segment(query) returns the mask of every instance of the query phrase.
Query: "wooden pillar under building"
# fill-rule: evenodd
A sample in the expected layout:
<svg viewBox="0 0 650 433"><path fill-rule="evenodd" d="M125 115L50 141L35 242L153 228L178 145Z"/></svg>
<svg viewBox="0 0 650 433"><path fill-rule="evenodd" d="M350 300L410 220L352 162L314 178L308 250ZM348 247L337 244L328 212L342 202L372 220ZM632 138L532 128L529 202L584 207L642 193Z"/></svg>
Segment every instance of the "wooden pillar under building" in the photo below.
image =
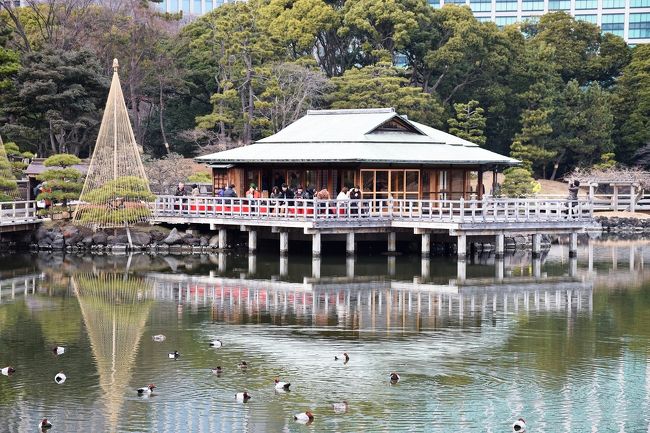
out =
<svg viewBox="0 0 650 433"><path fill-rule="evenodd" d="M321 234L322 233L318 232L312 234L312 256L315 257L319 257L321 254Z"/></svg>
<svg viewBox="0 0 650 433"><path fill-rule="evenodd" d="M319 256L314 256L312 259L312 277L316 279L320 279L321 273L321 260Z"/></svg>
<svg viewBox="0 0 650 433"><path fill-rule="evenodd" d="M257 272L257 264L256 255L251 253L248 257L248 274L252 276L256 274Z"/></svg>
<svg viewBox="0 0 650 433"><path fill-rule="evenodd" d="M495 253L496 257L503 257L505 250L505 237L504 233L499 233L495 235Z"/></svg>
<svg viewBox="0 0 650 433"><path fill-rule="evenodd" d="M281 255L280 258L280 276L285 278L288 274L288 256L286 255Z"/></svg>
<svg viewBox="0 0 650 433"><path fill-rule="evenodd" d="M355 234L354 232L350 232L346 234L346 251L347 255L354 255L355 253Z"/></svg>
<svg viewBox="0 0 650 433"><path fill-rule="evenodd" d="M346 258L346 274L347 278L352 279L354 278L355 274L355 258L351 255Z"/></svg>
<svg viewBox="0 0 650 433"><path fill-rule="evenodd" d="M578 233L573 231L570 235L569 256L572 257L576 257L577 255L577 241Z"/></svg>
<svg viewBox="0 0 650 433"><path fill-rule="evenodd" d="M249 252L255 252L257 249L257 231L253 230L249 230L248 233L248 246Z"/></svg>
<svg viewBox="0 0 650 433"><path fill-rule="evenodd" d="M288 252L288 246L289 240L288 235L288 231L281 231L280 234L280 254L285 256Z"/></svg>
<svg viewBox="0 0 650 433"><path fill-rule="evenodd" d="M457 254L458 258L465 258L467 254L467 237L465 233L459 233L457 236Z"/></svg>
<svg viewBox="0 0 650 433"><path fill-rule="evenodd" d="M536 233L532 235L532 240L531 238L532 244L532 249L533 257L539 257L541 253L541 234L537 233Z"/></svg>
<svg viewBox="0 0 650 433"><path fill-rule="evenodd" d="M430 255L431 243L431 234L427 232L421 234L421 239L422 243L421 248L421 252L423 256L427 257Z"/></svg>
<svg viewBox="0 0 650 433"><path fill-rule="evenodd" d="M219 249L225 249L227 246L227 230L224 228L220 228L218 233L219 239L218 237L219 243Z"/></svg>
<svg viewBox="0 0 650 433"><path fill-rule="evenodd" d="M538 255L538 257L534 257L532 261L532 267L533 277L536 278L540 278L541 276L541 259Z"/></svg>
<svg viewBox="0 0 650 433"><path fill-rule="evenodd" d="M396 252L396 233L394 232L389 232L388 235L388 243L387 248L388 246L388 252Z"/></svg>

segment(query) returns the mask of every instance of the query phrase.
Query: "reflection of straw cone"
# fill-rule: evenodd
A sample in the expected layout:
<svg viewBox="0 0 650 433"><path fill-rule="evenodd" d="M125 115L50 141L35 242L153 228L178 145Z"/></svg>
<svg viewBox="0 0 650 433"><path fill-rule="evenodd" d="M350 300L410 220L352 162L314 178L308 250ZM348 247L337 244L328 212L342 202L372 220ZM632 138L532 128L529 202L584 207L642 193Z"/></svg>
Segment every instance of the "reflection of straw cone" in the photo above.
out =
<svg viewBox="0 0 650 433"><path fill-rule="evenodd" d="M96 275L89 274L72 277L72 283L79 302L96 362L101 387L104 392L107 411L107 431L116 431L121 407L124 397L125 390L129 383L140 339L151 307L150 294L153 288L151 283L141 278L130 277L126 278L120 274L103 274Z"/></svg>

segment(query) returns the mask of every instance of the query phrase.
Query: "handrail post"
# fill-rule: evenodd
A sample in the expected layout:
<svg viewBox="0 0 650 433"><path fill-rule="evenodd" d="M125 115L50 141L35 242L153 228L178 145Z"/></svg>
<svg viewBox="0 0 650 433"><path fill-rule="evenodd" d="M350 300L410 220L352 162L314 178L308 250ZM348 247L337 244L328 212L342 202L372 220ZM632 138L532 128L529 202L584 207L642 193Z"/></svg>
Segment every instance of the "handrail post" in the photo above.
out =
<svg viewBox="0 0 650 433"><path fill-rule="evenodd" d="M464 197L462 197L462 195L459 201L460 219L461 224L464 221L465 206Z"/></svg>

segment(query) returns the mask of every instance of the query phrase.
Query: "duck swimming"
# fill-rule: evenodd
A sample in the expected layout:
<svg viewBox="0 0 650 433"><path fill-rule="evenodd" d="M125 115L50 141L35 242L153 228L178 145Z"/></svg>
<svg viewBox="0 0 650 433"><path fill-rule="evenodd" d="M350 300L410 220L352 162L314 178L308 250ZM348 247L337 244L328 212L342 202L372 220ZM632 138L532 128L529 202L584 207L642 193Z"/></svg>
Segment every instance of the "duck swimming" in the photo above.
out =
<svg viewBox="0 0 650 433"><path fill-rule="evenodd" d="M305 411L307 412L296 414L293 416L294 420L300 423L304 423L305 424L313 422L314 418L313 414L309 411Z"/></svg>
<svg viewBox="0 0 650 433"><path fill-rule="evenodd" d="M176 359L180 357L180 353L178 351L174 351L174 352L168 354L168 357L171 359Z"/></svg>
<svg viewBox="0 0 650 433"><path fill-rule="evenodd" d="M238 402L242 402L245 403L249 400L250 400L252 396L248 393L245 390L244 392L240 392L235 394L235 398Z"/></svg>
<svg viewBox="0 0 650 433"><path fill-rule="evenodd" d="M222 367L221 366L217 366L217 367L211 369L212 374L220 375L223 371Z"/></svg>
<svg viewBox="0 0 650 433"><path fill-rule="evenodd" d="M161 342L165 341L166 337L165 335L160 334L152 336L153 341L156 342Z"/></svg>
<svg viewBox="0 0 650 433"><path fill-rule="evenodd" d="M1 369L0 368L0 373L3 375L7 376L11 376L12 374L16 372L16 371L13 367L9 366L8 366Z"/></svg>
<svg viewBox="0 0 650 433"><path fill-rule="evenodd" d="M52 424L46 419L48 418L43 418L41 422L39 424L39 426L38 426L41 431L45 431L51 428L52 428Z"/></svg>
<svg viewBox="0 0 650 433"><path fill-rule="evenodd" d="M390 375L390 379L391 383L396 383L400 381L400 376L398 373L394 372L393 371Z"/></svg>
<svg viewBox="0 0 650 433"><path fill-rule="evenodd" d="M221 340L217 339L212 341L209 343L209 346L215 348L219 348L223 346L223 344Z"/></svg>
<svg viewBox="0 0 650 433"><path fill-rule="evenodd" d="M153 393L153 389L157 387L153 384L150 384L145 387L139 388L137 390L137 394L142 396L145 395L150 395Z"/></svg>
<svg viewBox="0 0 650 433"><path fill-rule="evenodd" d="M344 364L346 364L348 363L350 358L348 354L347 353L343 353L343 354L338 356L334 356L334 360L337 361L342 359L344 360Z"/></svg>
<svg viewBox="0 0 650 433"><path fill-rule="evenodd" d="M525 433L526 431L526 423L524 419L520 418L518 420L514 422L512 427L514 432L521 433Z"/></svg>
<svg viewBox="0 0 650 433"><path fill-rule="evenodd" d="M290 385L290 383L284 382L279 381L279 378L276 378L275 381L275 389L278 390L285 391L289 391Z"/></svg>
<svg viewBox="0 0 650 433"><path fill-rule="evenodd" d="M243 370L244 370L248 368L248 365L246 361L241 361L238 365L239 368Z"/></svg>
<svg viewBox="0 0 650 433"><path fill-rule="evenodd" d="M63 372L59 372L59 373L55 375L55 379L54 379L57 384L62 384L66 381L67 377L66 376Z"/></svg>
<svg viewBox="0 0 650 433"><path fill-rule="evenodd" d="M61 346L55 346L52 350L53 353L58 356L61 355L63 355L65 352L65 348Z"/></svg>

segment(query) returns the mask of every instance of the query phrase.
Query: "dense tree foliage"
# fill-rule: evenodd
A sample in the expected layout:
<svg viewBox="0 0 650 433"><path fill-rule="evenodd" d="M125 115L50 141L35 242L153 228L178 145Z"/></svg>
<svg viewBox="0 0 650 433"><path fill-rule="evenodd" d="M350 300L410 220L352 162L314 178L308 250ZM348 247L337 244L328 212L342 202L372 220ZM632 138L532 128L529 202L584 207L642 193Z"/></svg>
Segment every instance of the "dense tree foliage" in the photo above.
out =
<svg viewBox="0 0 650 433"><path fill-rule="evenodd" d="M499 29L495 24L477 22L469 8L453 5L433 10L425 0L258 0L228 3L189 23L180 16L157 13L155 5L135 0L128 0L110 8L95 3L70 0L53 0L15 9L0 9L0 131L23 149L44 154L68 152L85 157L93 149L113 56L120 59L124 91L138 143L155 158L175 152L188 156L249 143L280 130L312 108L355 108L392 106L410 118L444 129L488 148L521 159L534 176L559 177L577 166L590 166L611 152L618 163L635 163L635 155L650 155L650 46L631 48L619 37L601 32L596 25L580 21L561 11L545 15L536 23L527 22Z"/></svg>

